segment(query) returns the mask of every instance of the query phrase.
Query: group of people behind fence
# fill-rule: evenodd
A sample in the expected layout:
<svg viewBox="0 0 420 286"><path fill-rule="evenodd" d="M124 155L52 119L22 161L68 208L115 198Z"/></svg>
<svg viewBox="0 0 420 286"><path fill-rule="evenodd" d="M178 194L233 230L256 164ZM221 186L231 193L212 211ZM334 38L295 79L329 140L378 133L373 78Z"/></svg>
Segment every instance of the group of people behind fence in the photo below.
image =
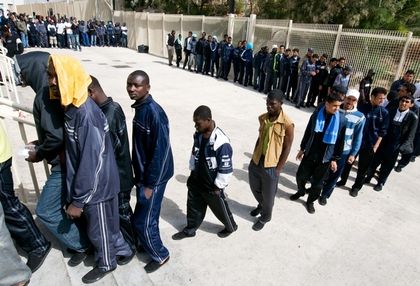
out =
<svg viewBox="0 0 420 286"><path fill-rule="evenodd" d="M93 19L85 20L76 19L76 17L71 17L55 15L46 16L38 15L31 16L24 14L19 14L11 12L6 15L0 15L0 26L7 26L13 35L17 35L23 43L24 48L34 47L49 48L67 48L81 51L81 47L97 46L102 47L106 46L111 47L127 47L128 33L127 23L123 23Z"/></svg>
<svg viewBox="0 0 420 286"><path fill-rule="evenodd" d="M137 70L127 76L126 89L135 110L133 122L132 151L130 156L128 134L123 110L112 98L107 96L96 78L86 73L78 60L64 55L51 55L45 52L31 52L17 56L23 81L35 91L33 112L38 138L27 146L28 156L26 160L33 163L47 160L52 169L37 204L36 213L39 219L56 239L72 254L68 264L73 267L83 262L90 253L95 255L96 266L82 277L84 283L94 283L121 265L129 263L137 251L145 252L151 259L144 269L149 273L157 270L169 260L170 254L160 238L159 223L160 211L166 186L175 171L169 136L169 121L165 112L150 94L150 79L146 72ZM376 192L382 190L392 170L399 172L419 155L418 103L415 98L414 72L409 69L401 79L393 83L389 95L385 88L379 87L367 92L368 78L363 86L363 98L359 90L341 86L346 82L344 72L340 73L312 114L306 127L296 159L301 161L296 174L297 192L289 197L294 201L307 194L306 209L311 214L315 212L314 202L318 200L320 205L326 205L336 186L345 185L353 164L358 157L357 176L349 195L356 197L364 185L377 176ZM224 227L217 234L221 239L229 236L239 229L225 196L225 190L233 173L232 157L234 146L225 132L214 121L210 107L201 105L192 112L195 129L189 165L186 226L171 237L176 240L194 237L204 219L208 206ZM248 170L250 188L257 205L249 214L255 218L252 229L259 232L272 218L279 177L288 159L294 138L294 122L282 107L288 95L272 83L266 99L267 111L258 117L259 132ZM0 169L1 197L0 229L8 250L14 250L8 232L28 255L27 265L33 272L40 268L51 248L51 244L36 226L29 211L14 194L11 170L12 152L5 133L1 130ZM15 253L0 262L2 271L0 279L11 279L22 285L29 280L30 274ZM208 66L205 59L190 53L187 67L203 72L212 71L212 60ZM133 185L138 196L134 213L130 205L130 195ZM313 55L307 60L307 65L315 64ZM227 62L223 59L222 64L227 68ZM227 37L226 46L232 40ZM230 73L222 73L223 79ZM8 230L4 227L3 216Z"/></svg>

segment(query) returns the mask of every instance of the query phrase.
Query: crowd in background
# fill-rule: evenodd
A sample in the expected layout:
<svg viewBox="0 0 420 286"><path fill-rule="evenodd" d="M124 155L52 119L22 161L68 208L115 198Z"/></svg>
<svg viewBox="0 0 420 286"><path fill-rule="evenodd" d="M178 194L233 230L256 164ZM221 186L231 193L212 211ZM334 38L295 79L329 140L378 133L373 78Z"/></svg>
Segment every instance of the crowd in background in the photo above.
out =
<svg viewBox="0 0 420 286"><path fill-rule="evenodd" d="M18 14L14 12L5 13L0 10L0 27L8 27L12 35L16 35L22 42L24 48L34 47L49 48L67 48L81 51L81 46L88 47L92 46L109 47L127 47L127 41L128 29L125 23L120 24L119 22L106 21L94 19L84 20L78 19L71 17L56 15L45 16L37 15L32 16L24 14Z"/></svg>

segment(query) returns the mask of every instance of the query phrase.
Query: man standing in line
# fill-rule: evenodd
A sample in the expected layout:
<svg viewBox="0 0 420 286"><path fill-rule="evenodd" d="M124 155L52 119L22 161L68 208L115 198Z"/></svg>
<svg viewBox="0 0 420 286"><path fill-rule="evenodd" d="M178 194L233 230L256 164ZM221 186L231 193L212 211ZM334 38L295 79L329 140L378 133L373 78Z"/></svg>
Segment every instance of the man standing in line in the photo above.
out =
<svg viewBox="0 0 420 286"><path fill-rule="evenodd" d="M33 113L38 139L32 142L35 146L34 150L29 151L27 161L34 163L46 160L51 167L49 176L43 188L37 204L35 212L40 220L61 244L68 248L73 254L71 258L67 263L71 266L75 266L81 263L87 256L86 251L90 244L88 239L81 225L76 221L69 219L66 213L63 209L66 203L66 194L65 180L66 172L64 154L64 121L62 107L59 99L50 100L50 93L48 83L48 75L47 70L50 54L46 52L34 51L19 56L18 61L21 68L21 73L22 79L26 86L30 86L36 94L34 99L33 108Z"/></svg>
<svg viewBox="0 0 420 286"><path fill-rule="evenodd" d="M169 66L172 66L172 62L174 53L175 37L175 30L172 30L167 36L166 47L167 45L168 56Z"/></svg>
<svg viewBox="0 0 420 286"><path fill-rule="evenodd" d="M262 229L266 223L270 221L272 216L272 211L280 173L286 162L291 149L294 135L294 124L284 112L282 106L284 99L284 93L277 89L269 92L266 100L267 112L258 117L260 123L259 134L249 167L249 182L251 190L258 203L257 207L249 214L254 217L261 214L257 221L253 225L253 230L258 231Z"/></svg>
<svg viewBox="0 0 420 286"><path fill-rule="evenodd" d="M400 79L393 82L390 88L390 91L393 91L398 92L401 86L405 83L412 83L414 79L415 73L413 70L407 70L403 77Z"/></svg>
<svg viewBox="0 0 420 286"><path fill-rule="evenodd" d="M187 182L188 191L187 208L187 225L182 231L177 233L171 237L175 240L180 240L187 237L193 237L204 219L207 207L208 206L219 220L224 224L225 228L216 234L223 239L237 230L237 225L234 220L228 205L224 194L224 190L227 186L233 172L232 161L232 149L229 138L225 134L216 124L212 117L210 108L206 106L199 106L194 112L193 118L196 129L190 162L190 167L191 173Z"/></svg>
<svg viewBox="0 0 420 286"><path fill-rule="evenodd" d="M169 135L169 124L167 116L161 106L157 104L149 93L150 89L149 76L143 70L137 70L128 75L126 87L129 97L136 102L131 106L135 109L135 115L133 120L132 155L132 162L135 175L135 184L137 192L137 202L133 219L133 226L145 251L149 254L152 259L144 268L148 274L157 270L169 260L169 250L164 246L160 237L159 224L159 220L161 205L167 182L173 175L174 167Z"/></svg>
<svg viewBox="0 0 420 286"><path fill-rule="evenodd" d="M185 38L184 45L184 49L183 49L185 56L183 67L184 70L186 66L189 61L189 57L191 53L191 44L190 42L192 37L192 33L190 30L188 33L188 37Z"/></svg>
<svg viewBox="0 0 420 286"><path fill-rule="evenodd" d="M372 90L371 98L369 102L360 106L359 110L365 115L366 119L363 135L362 145L359 152L358 167L356 179L351 189L350 194L353 197L357 197L358 193L364 184L368 169L372 162L375 154L379 147L384 136L386 135L389 123L389 113L382 105L386 97L387 92L385 88L378 87Z"/></svg>
<svg viewBox="0 0 420 286"><path fill-rule="evenodd" d="M118 206L119 179L117 166L112 146L112 142L106 117L93 100L88 97L88 87L91 82L90 76L85 72L80 62L71 57L63 55L51 55L48 67L50 94L53 98L59 98L64 109L65 123L65 135L67 199L66 213L70 219L79 219L83 214L87 224L87 235L95 250L95 256L96 266L81 278L84 283L92 283L101 279L106 275L116 269L117 264L122 264L133 256L133 252L122 236L119 225Z"/></svg>
<svg viewBox="0 0 420 286"><path fill-rule="evenodd" d="M325 105L320 108L316 109L310 118L300 145L300 150L295 158L301 162L296 174L296 178L298 190L294 195L290 196L290 200L294 201L305 195L306 190L305 186L307 182L311 183L306 204L307 211L312 214L315 213L314 202L318 199L322 189L324 180L330 169L333 173L337 171L337 161L339 161L342 155L346 128L346 119L339 110L343 100L340 94L334 92L327 97Z"/></svg>
<svg viewBox="0 0 420 286"><path fill-rule="evenodd" d="M340 160L337 163L337 170L335 173L330 171L327 179L324 183L324 186L318 202L322 205L327 204L327 200L331 195L336 185L337 180L342 174L344 169L350 171L350 170L359 151L363 136L363 131L365 120L364 114L357 110L357 104L360 94L356 89L349 89L344 100L343 108L343 112L347 120L346 132L344 142L343 153Z"/></svg>
<svg viewBox="0 0 420 286"><path fill-rule="evenodd" d="M121 106L110 97L107 97L98 80L93 76L91 76L92 82L88 88L89 95L100 108L105 115L107 119L117 165L120 179L120 191L118 195L118 199L120 222L120 229L125 239L133 251L133 257L136 249L136 238L131 223L133 212L130 205L131 191L134 184L132 170L128 136L125 116ZM128 263L130 260L127 259L124 264Z"/></svg>

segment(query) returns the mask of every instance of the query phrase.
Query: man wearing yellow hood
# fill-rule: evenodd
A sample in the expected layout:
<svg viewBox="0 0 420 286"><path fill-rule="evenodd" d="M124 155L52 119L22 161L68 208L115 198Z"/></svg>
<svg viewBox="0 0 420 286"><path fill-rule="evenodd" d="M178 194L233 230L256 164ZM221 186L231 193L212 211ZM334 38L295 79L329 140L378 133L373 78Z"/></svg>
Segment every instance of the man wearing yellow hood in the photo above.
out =
<svg viewBox="0 0 420 286"><path fill-rule="evenodd" d="M66 178L67 192L67 215L72 219L80 218L83 214L87 223L87 234L95 250L96 267L81 278L84 283L92 283L99 280L115 269L117 264L123 264L124 258L132 256L132 251L124 239L119 229L118 203L119 177L107 121L105 116L93 100L88 97L88 89L91 79L77 60L69 56L59 55L51 55L48 69L50 93L51 98L59 98L64 109L65 125Z"/></svg>

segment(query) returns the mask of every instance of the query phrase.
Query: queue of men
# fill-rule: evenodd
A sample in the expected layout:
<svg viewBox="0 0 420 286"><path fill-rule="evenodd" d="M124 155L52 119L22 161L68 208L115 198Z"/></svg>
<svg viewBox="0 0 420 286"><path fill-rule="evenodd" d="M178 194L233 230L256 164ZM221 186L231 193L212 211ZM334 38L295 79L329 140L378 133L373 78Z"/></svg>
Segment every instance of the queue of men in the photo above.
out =
<svg viewBox="0 0 420 286"><path fill-rule="evenodd" d="M166 187L174 172L174 164L169 136L169 121L163 109L150 94L150 79L146 72L137 69L128 76L126 90L133 103L135 114L133 121L132 151L130 156L126 123L122 108L106 95L97 79L86 73L80 62L70 56L49 54L45 52L31 52L17 57L21 70L22 80L36 92L33 106L35 123L38 136L28 154L27 160L35 163L46 159L51 167L51 173L44 187L36 209L36 214L51 233L72 255L68 262L69 266L79 265L93 252L96 262L95 267L81 278L84 283L93 283L133 259L136 251L146 252L151 260L143 267L150 274L169 261L170 253L161 240L159 226L160 210ZM320 102L308 122L296 158L301 161L296 174L297 192L289 198L294 201L308 194L305 206L309 213L315 213L314 203L318 200L320 205L326 205L335 187L345 184L352 164L358 159L357 178L349 194L355 198L366 183L378 175L374 191L381 191L393 169L400 171L405 163L418 156L419 146L418 110L414 101L415 86L411 83L413 72L408 70L404 77L392 85L399 91L384 105L388 90L381 87L372 89L368 101L363 101L358 90L344 88L341 83L346 82L344 74L336 79L339 83L328 89L324 100ZM200 106L192 113L195 130L190 165L191 173L187 182L188 191L186 225L183 230L173 235L174 241L194 236L204 219L208 206L224 226L217 234L221 239L227 237L239 229L224 194L233 172L232 159L233 148L228 137L213 119L209 106ZM294 138L294 122L282 107L288 96L280 88L268 90L266 105L268 111L258 117L260 128L248 172L251 191L256 200L256 207L249 213L255 220L252 229L259 232L271 219L279 177L287 161ZM33 273L39 268L52 247L33 222L31 215L14 195L11 171L11 148L2 130L0 156L0 196L7 228L20 247L29 254L27 265ZM10 279L14 264L21 273L12 284L24 285L28 280L28 269L16 258L11 257L16 264L8 263L3 279ZM130 207L130 191L135 185L137 198L135 210ZM0 221L1 238L10 241L3 233L7 232ZM16 218L26 223L16 226Z"/></svg>

